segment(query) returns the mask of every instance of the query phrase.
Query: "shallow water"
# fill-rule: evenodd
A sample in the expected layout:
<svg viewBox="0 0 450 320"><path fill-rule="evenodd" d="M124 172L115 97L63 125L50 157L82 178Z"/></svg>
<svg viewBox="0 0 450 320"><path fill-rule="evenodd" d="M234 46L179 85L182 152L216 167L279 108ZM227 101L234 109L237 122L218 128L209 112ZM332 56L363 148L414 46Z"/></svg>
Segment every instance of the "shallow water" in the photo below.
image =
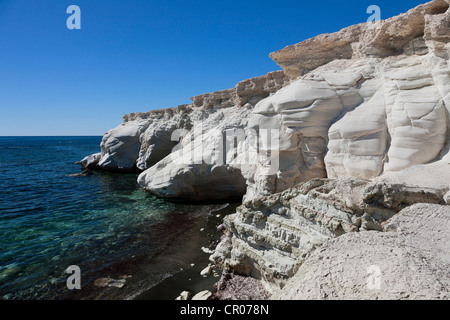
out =
<svg viewBox="0 0 450 320"><path fill-rule="evenodd" d="M74 163L85 156L99 151L100 137L0 137L0 299L130 299L143 296L162 281L186 271L194 259L200 263L207 263L207 255L199 250L200 246L213 246L218 237L215 227L221 220L220 216L232 212L234 205L193 205L172 203L157 198L143 191L137 184L135 174L96 173L86 177L73 177L68 175L80 172L80 166ZM71 265L78 265L81 270L82 290L68 290L66 284L67 277L66 268ZM146 297L166 297L172 299L174 292L167 295L150 293Z"/></svg>

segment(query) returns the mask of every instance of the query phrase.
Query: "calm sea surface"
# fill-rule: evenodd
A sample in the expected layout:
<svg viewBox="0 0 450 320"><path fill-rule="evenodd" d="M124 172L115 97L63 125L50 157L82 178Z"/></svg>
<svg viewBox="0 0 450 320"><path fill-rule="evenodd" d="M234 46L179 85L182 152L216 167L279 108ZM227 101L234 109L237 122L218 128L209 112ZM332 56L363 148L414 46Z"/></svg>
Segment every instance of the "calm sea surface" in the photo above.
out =
<svg viewBox="0 0 450 320"><path fill-rule="evenodd" d="M178 204L159 199L143 191L136 183L137 174L125 174L97 173L86 177L74 177L69 174L80 173L80 166L74 163L85 156L99 151L100 137L0 137L0 299L132 299L141 296L173 299L174 294L183 287L168 290L161 286L162 281L187 270L192 269L185 277L195 277L207 261L207 256L199 248L203 246L211 248L217 239L214 231L222 216L232 211L232 205L198 205ZM72 265L80 266L82 290L69 290L65 284L69 275L65 270ZM150 292L157 285L161 293Z"/></svg>

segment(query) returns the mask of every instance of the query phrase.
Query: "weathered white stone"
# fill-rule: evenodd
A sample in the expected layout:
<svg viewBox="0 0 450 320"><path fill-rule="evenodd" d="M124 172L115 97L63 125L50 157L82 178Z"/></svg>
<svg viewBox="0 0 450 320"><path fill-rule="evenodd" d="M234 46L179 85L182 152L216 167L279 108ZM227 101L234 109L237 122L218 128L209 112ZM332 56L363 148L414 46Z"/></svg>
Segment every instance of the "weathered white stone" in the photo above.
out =
<svg viewBox="0 0 450 320"><path fill-rule="evenodd" d="M207 300L212 294L209 290L205 290L200 292L199 292L193 296L191 300Z"/></svg>
<svg viewBox="0 0 450 320"><path fill-rule="evenodd" d="M396 300L400 299L425 300L449 299L450 275L448 271L450 260L448 252L450 229L450 206L418 204L405 209L389 220L385 227L386 232L369 232L349 233L327 242L308 257L300 267L295 276L288 281L285 287L274 294L270 299L315 299L383 299Z"/></svg>
<svg viewBox="0 0 450 320"><path fill-rule="evenodd" d="M98 167L98 164L101 159L101 153L97 153L87 156L77 163L81 165L83 169L90 169Z"/></svg>
<svg viewBox="0 0 450 320"><path fill-rule="evenodd" d="M180 293L180 295L174 300L188 300L191 295L192 294L188 291L184 291Z"/></svg>
<svg viewBox="0 0 450 320"><path fill-rule="evenodd" d="M128 123L124 123L106 133L101 142L102 157L98 165L104 169L115 170L132 170L136 169L136 160L138 159L140 147L140 143L139 138L141 133L145 131L149 124L149 122L145 120L135 121Z"/></svg>
<svg viewBox="0 0 450 320"><path fill-rule="evenodd" d="M208 264L208 266L203 269L200 273L201 275L205 277L210 275L211 274L214 267L212 264Z"/></svg>
<svg viewBox="0 0 450 320"><path fill-rule="evenodd" d="M382 92L377 92L372 98L367 100L354 110L346 113L343 117L332 125L329 130L329 134L328 150L325 161L328 177L333 178L349 176L357 177L365 179L377 176L382 172L386 149L388 140L384 96Z"/></svg>
<svg viewBox="0 0 450 320"><path fill-rule="evenodd" d="M236 153L234 148L224 148L224 138L234 136L234 132L226 131L230 128L244 128L250 111L244 107L237 110L230 108L226 108L202 121L198 126L194 125L189 135L181 141L176 150L152 167L143 172L138 179L139 184L151 192L161 197L183 199L195 201L240 199L246 193L246 182L239 168L230 165ZM217 117L222 121L218 122Z"/></svg>
<svg viewBox="0 0 450 320"><path fill-rule="evenodd" d="M381 180L376 182L352 178L334 180L326 179L314 179L274 195L256 198L246 202L237 209L237 213L226 217L224 221L230 233L223 237L217 251L209 258L218 264L233 268L237 273L249 275L262 280L268 290L273 291L283 286L310 253L327 241L346 233L371 230L383 230L382 224L402 209L415 203L426 203L445 204L444 195L449 187L435 188L412 187ZM226 245L231 242L232 246Z"/></svg>

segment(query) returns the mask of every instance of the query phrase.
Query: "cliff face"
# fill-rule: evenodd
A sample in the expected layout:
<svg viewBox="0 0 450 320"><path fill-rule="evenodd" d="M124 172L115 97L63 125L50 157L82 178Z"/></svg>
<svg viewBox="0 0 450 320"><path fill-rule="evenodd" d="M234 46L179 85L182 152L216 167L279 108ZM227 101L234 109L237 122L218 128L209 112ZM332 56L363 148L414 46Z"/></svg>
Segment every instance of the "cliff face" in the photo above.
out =
<svg viewBox="0 0 450 320"><path fill-rule="evenodd" d="M238 121L233 120L223 127L232 128L239 125L239 121L245 123L249 117L250 111L256 103L278 90L287 83L288 79L282 71L274 71L264 76L253 78L239 82L234 88L192 97L192 103L188 105L181 105L175 108L171 108L128 114L123 116L123 123L105 134L101 143L101 155L97 164L97 168L113 171L143 171L152 167L172 152L177 145L180 147L184 137L186 141L193 140L195 125L204 125L203 132L229 120L224 119L225 115L234 115L239 117ZM83 166L88 159L80 162Z"/></svg>
<svg viewBox="0 0 450 320"><path fill-rule="evenodd" d="M368 248L382 238L393 244L403 240L394 235L367 237L365 231L383 232L385 223L415 203L450 204L450 17L449 0L435 0L412 9L404 14L382 21L351 26L336 33L321 35L275 52L269 55L284 69L238 83L234 88L191 98L193 103L176 108L126 115L123 123L103 136L101 153L84 159L81 165L117 171L141 171L138 181L143 188L163 198L217 201L243 198L243 204L236 213L225 219L226 232L211 259L226 269L261 279L269 291L276 292L285 285L289 288L278 296L303 297L294 287L315 272L313 259L324 259L318 254L314 256L315 249L329 242L328 257L340 242L330 242L333 238L342 236L342 245L348 247L360 241ZM449 210L442 209L442 218L448 231ZM422 253L405 251L403 256L415 259ZM299 280L289 287L290 279L297 273ZM436 263L438 267L448 266L448 260ZM303 287L311 291L312 284L305 283Z"/></svg>
<svg viewBox="0 0 450 320"><path fill-rule="evenodd" d="M450 285L448 245L450 240L448 224L450 213L450 206L416 204L401 211L384 226L384 232L367 232L349 233L329 241L312 253L300 267L295 276L288 280L286 286L273 295L271 299L295 299L308 300L341 299L387 299L392 300L417 299L433 300L442 299L447 301L450 297L448 289Z"/></svg>
<svg viewBox="0 0 450 320"><path fill-rule="evenodd" d="M261 170L249 173L249 187L247 193L249 197L283 191L287 188L315 177L347 177L372 178L389 171L400 171L406 168L439 159L449 153L449 127L448 123L450 83L448 61L450 30L448 4L444 1L434 1L411 10L406 14L373 24L363 24L347 28L334 34L322 35L271 54L274 59L283 67L286 74L293 78L305 74L272 96L260 102L255 108L250 123L260 128L271 127L276 123L281 133L279 164L280 172L271 175L261 174Z"/></svg>
<svg viewBox="0 0 450 320"><path fill-rule="evenodd" d="M280 131L279 172L264 172L264 159L247 174L247 192L242 206L224 221L225 233L215 252L210 258L230 272L248 275L261 280L274 299L345 299L360 298L399 299L403 298L446 299L449 256L442 250L438 252L423 251L424 246L448 247L448 240L438 234L449 234L450 212L445 204L450 204L449 106L450 82L449 64L450 12L446 1L435 1L416 8L403 15L372 25L365 24L347 28L335 34L320 36L271 54L293 80L290 84L256 105L249 123L258 128L273 128L275 122ZM383 285L377 291L367 287L368 269L371 265L383 270ZM405 225L399 224L402 232L393 234L387 226L398 220L404 219ZM414 203L433 203L445 206L422 206L418 210ZM441 232L430 232L430 227Z"/></svg>
<svg viewBox="0 0 450 320"><path fill-rule="evenodd" d="M333 34L321 35L271 54L284 70L240 82L235 88L192 97L192 104L170 109L125 115L123 124L105 134L102 143L102 154L98 166L108 170L127 170L144 171L138 182L148 190L162 197L182 199L217 200L273 194L314 178L356 177L366 179L442 159L450 162L449 126L450 84L449 67L449 19L448 2L436 0L413 9L402 15L383 21L352 26Z"/></svg>
<svg viewBox="0 0 450 320"><path fill-rule="evenodd" d="M383 225L402 210L417 203L428 203L446 206L445 195L449 187L437 188L412 187L385 181L379 182L354 178L342 178L338 179L314 179L274 195L263 197L257 197L250 201L244 202L233 215L228 216L223 220L226 231L214 254L209 258L229 272L247 275L262 280L268 292L275 292L286 285L315 250L332 239L350 233L373 231L383 231ZM443 208L444 231L449 232L450 211ZM435 241L442 246L449 246L445 241Z"/></svg>

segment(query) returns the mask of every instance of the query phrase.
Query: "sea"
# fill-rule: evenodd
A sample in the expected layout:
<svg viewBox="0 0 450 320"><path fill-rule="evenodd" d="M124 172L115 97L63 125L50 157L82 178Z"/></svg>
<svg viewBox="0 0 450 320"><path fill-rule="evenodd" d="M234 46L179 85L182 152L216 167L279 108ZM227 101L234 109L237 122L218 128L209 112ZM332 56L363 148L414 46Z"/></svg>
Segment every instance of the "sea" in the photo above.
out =
<svg viewBox="0 0 450 320"><path fill-rule="evenodd" d="M238 203L203 204L170 202L156 197L143 190L137 183L137 174L97 172L89 176L72 176L82 170L76 162L89 155L100 151L101 136L88 137L0 137L0 300L99 300L103 299L138 300L174 300L181 291L197 292L210 289L218 279L218 270L208 277L201 276L200 272L208 263L208 250L212 250L221 238L217 228L224 216L233 213ZM74 287L74 276L78 276L80 287Z"/></svg>

